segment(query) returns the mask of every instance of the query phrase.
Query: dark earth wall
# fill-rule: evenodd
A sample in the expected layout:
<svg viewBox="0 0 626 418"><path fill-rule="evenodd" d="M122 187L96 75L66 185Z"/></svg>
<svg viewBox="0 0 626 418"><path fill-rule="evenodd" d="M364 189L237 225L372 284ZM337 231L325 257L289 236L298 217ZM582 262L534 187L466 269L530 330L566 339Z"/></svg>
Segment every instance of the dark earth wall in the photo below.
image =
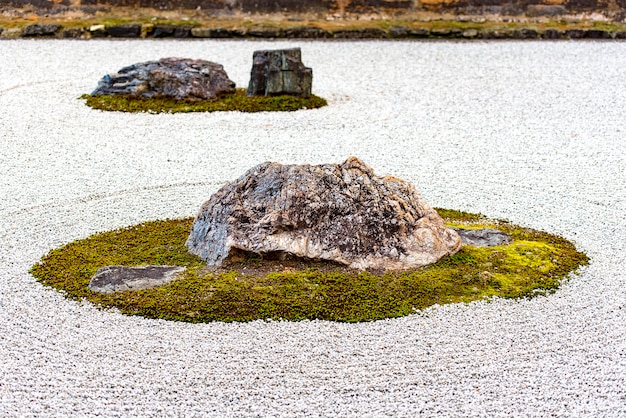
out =
<svg viewBox="0 0 626 418"><path fill-rule="evenodd" d="M160 10L200 9L207 11L220 11L226 13L236 12L249 14L260 13L308 13L347 14L378 13L399 14L418 11L473 13L486 13L508 15L524 14L529 12L547 15L555 15L588 12L617 15L626 13L626 0L0 0L0 6L20 7L31 6L47 9L62 6L78 7L95 6L115 6L152 8Z"/></svg>

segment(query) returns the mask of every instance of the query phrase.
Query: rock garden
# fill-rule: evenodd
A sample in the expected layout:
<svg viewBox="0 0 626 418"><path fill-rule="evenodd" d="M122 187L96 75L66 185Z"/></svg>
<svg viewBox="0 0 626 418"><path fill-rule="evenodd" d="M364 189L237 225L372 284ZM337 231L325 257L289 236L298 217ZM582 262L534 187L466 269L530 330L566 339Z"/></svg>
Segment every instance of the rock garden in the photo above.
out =
<svg viewBox="0 0 626 418"><path fill-rule="evenodd" d="M236 89L235 83L229 78L222 65L205 60L170 57L142 63L137 63L121 69L116 73L106 75L100 80L96 89L89 95L82 96L88 106L99 110L116 111L162 113L228 111L255 112L266 111L290 111L319 108L327 104L325 100L312 94L312 69L305 67L301 59L301 52L299 48L285 50L263 50L254 52L250 81L247 89Z"/></svg>
<svg viewBox="0 0 626 418"><path fill-rule="evenodd" d="M378 177L370 167L354 156L339 164L295 165L267 162L256 166L215 192L203 205L192 224L189 219L156 221L90 237L54 250L30 270L37 279L77 299L85 299L104 307L115 307L128 314L187 322L318 319L351 322L360 322L407 315L436 304L467 302L494 297L529 297L555 289L571 273L588 262L587 257L566 240L550 234L459 211L431 208L412 184L396 177ZM300 48L255 51L247 91L238 91L221 64L200 59L168 58L133 64L103 77L91 94L82 97L90 107L103 110L163 112L216 111L283 111L314 108L327 104L325 100L312 95L313 70L303 65Z"/></svg>
<svg viewBox="0 0 626 418"><path fill-rule="evenodd" d="M626 145L624 131L626 44L618 41L347 42L274 40L130 40L110 37L91 41L49 39L0 41L0 153L0 416L227 416L246 417L271 416L466 416L470 417L545 416L617 417L626 415L624 357L626 293ZM172 113L163 105L135 112L94 110L79 96L92 93L106 74L119 86L152 93L142 78L124 80L124 74L161 71L163 86L175 85L169 58L189 60L179 79L202 73L201 59L221 65L236 89L224 78L215 99L123 96L127 102L166 100L172 105L218 104L239 91L247 101L255 51L291 50L300 46L304 65L313 71L311 94L326 99L326 106L288 111L213 111ZM269 86L253 98L286 102L304 96L272 95Z"/></svg>
<svg viewBox="0 0 626 418"><path fill-rule="evenodd" d="M411 184L397 178L376 176L371 168L353 156L342 164L304 165L260 164L220 189L204 203L195 219L156 221L93 236L54 250L30 270L39 281L66 293L69 297L88 300L103 307L114 307L127 314L187 322L318 319L349 322L360 322L407 315L436 304L466 302L494 297L531 297L555 289L570 273L588 262L587 255L576 250L573 244L558 236L463 212L431 208Z"/></svg>

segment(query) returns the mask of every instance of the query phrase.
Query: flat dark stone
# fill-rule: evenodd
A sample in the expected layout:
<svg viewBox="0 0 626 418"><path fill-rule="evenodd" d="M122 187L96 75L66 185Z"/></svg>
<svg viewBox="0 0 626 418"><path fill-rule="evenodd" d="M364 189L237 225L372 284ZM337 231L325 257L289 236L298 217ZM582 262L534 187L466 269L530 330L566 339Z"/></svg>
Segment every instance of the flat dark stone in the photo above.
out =
<svg viewBox="0 0 626 418"><path fill-rule="evenodd" d="M67 28L69 29L65 29L61 32L61 36L64 38L73 39L82 38L85 34L86 33L84 29L80 28Z"/></svg>
<svg viewBox="0 0 626 418"><path fill-rule="evenodd" d="M54 36L61 27L61 25L57 24L32 24L25 27L22 34L23 37L50 36Z"/></svg>
<svg viewBox="0 0 626 418"><path fill-rule="evenodd" d="M128 38L137 37L141 35L141 24L124 24L122 25L111 26L106 29L107 34L112 37Z"/></svg>
<svg viewBox="0 0 626 418"><path fill-rule="evenodd" d="M426 38L430 36L430 30L425 28L418 28L416 29L412 29L410 32L410 37L417 38Z"/></svg>
<svg viewBox="0 0 626 418"><path fill-rule="evenodd" d="M411 29L407 27L394 25L389 28L389 33L392 38L408 38L411 33Z"/></svg>
<svg viewBox="0 0 626 418"><path fill-rule="evenodd" d="M176 27L172 25L155 25L153 29L152 35L154 38L158 38L173 37Z"/></svg>
<svg viewBox="0 0 626 418"><path fill-rule="evenodd" d="M129 290L138 290L152 288L166 284L174 280L177 274L184 271L186 267L174 266L145 266L137 267L115 266L106 266L99 269L90 281L88 288L93 291L101 293L111 293Z"/></svg>
<svg viewBox="0 0 626 418"><path fill-rule="evenodd" d="M176 38L187 38L191 37L191 27L181 26L176 26L174 30L173 37Z"/></svg>
<svg viewBox="0 0 626 418"><path fill-rule="evenodd" d="M563 35L561 31L554 29L546 29L540 36L544 39L561 39Z"/></svg>
<svg viewBox="0 0 626 418"><path fill-rule="evenodd" d="M430 32L432 36L441 37L447 37L451 35L451 29L447 28L433 28Z"/></svg>
<svg viewBox="0 0 626 418"><path fill-rule="evenodd" d="M273 29L269 28L271 29L252 29L248 31L247 31L246 35L251 37L258 38L278 38L282 37L282 30L280 29Z"/></svg>
<svg viewBox="0 0 626 418"><path fill-rule="evenodd" d="M285 29L283 32L283 36L286 38L303 39L320 39L332 37L331 36L330 32L320 28L314 27L301 27Z"/></svg>
<svg viewBox="0 0 626 418"><path fill-rule="evenodd" d="M495 30L493 31L487 31L484 35L483 37L487 39L510 39L514 37L514 32L509 30Z"/></svg>
<svg viewBox="0 0 626 418"><path fill-rule="evenodd" d="M239 37L242 36L241 32L236 30L232 30L223 28L213 28L208 31L208 37L210 38L219 39Z"/></svg>
<svg viewBox="0 0 626 418"><path fill-rule="evenodd" d="M513 36L517 39L534 39L539 37L539 35L537 31L533 29L522 29L520 30L515 30Z"/></svg>
<svg viewBox="0 0 626 418"><path fill-rule="evenodd" d="M589 29L591 30L587 30L585 34L585 38L594 39L611 39L612 37L610 33L604 30L593 30Z"/></svg>
<svg viewBox="0 0 626 418"><path fill-rule="evenodd" d="M333 32L333 37L341 39L379 39L388 38L389 35L384 30L375 28L366 28L364 29L344 30L340 30Z"/></svg>
<svg viewBox="0 0 626 418"><path fill-rule="evenodd" d="M565 36L570 39L580 39L585 37L585 32L584 30L576 29L565 30Z"/></svg>

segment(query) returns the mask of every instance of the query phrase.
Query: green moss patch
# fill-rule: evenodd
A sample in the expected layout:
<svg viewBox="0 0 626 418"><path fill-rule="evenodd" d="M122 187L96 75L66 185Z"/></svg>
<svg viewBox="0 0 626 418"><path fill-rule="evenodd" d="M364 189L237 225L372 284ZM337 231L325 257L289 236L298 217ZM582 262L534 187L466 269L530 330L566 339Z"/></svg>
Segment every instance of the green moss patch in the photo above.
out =
<svg viewBox="0 0 626 418"><path fill-rule="evenodd" d="M115 307L125 314L187 322L246 321L260 319L280 319L293 321L315 319L349 322L357 322L404 316L436 304L467 302L495 296L507 298L528 297L554 289L573 271L588 262L587 255L577 251L572 243L555 235L513 225L503 221L492 221L481 215L438 209L446 221L457 226L486 227L502 230L513 237L511 244L487 248L465 246L456 254L424 268L409 271L383 272L354 270L334 263L298 259L286 260L267 260L243 253L229 264L217 269L208 269L203 261L188 253L184 243L192 226L193 219L160 220L94 235L53 250L31 269L31 273L42 283L64 292L68 297L79 300L85 299L103 307ZM100 267L107 265L137 266L146 264L187 266L186 272L173 282L158 288L101 295L88 289L90 279Z"/></svg>
<svg viewBox="0 0 626 418"><path fill-rule="evenodd" d="M292 111L319 108L327 105L327 101L320 97L313 95L307 98L284 95L267 97L261 96L247 97L245 89L237 89L234 94L212 101L203 100L199 101L179 100L165 97L147 98L129 96L95 95L81 95L87 105L95 109L110 111L133 112L164 113L195 112L233 111L248 112L277 111Z"/></svg>

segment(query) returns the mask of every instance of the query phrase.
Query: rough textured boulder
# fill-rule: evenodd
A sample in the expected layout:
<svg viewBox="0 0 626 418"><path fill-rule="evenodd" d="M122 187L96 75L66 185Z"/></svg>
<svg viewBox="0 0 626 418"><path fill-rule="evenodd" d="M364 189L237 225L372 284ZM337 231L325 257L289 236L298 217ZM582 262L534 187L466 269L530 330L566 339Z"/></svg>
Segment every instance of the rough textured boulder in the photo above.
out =
<svg viewBox="0 0 626 418"><path fill-rule="evenodd" d="M457 233L445 227L443 220L422 198L412 184L396 178L376 176L372 169L355 157L351 157L342 164L308 165L282 165L278 163L266 162L250 169L242 177L224 186L205 202L196 218L186 244L190 252L199 256L212 266L220 266L233 249L263 254L287 253L299 257L334 261L359 269L402 269L419 267L435 262L443 256L455 253L461 246L461 240Z"/></svg>
<svg viewBox="0 0 626 418"><path fill-rule="evenodd" d="M110 293L128 290L138 290L161 286L174 280L177 274L185 270L185 267L173 266L146 266L136 267L114 266L106 266L99 269L90 281L88 287L90 290L102 293Z"/></svg>
<svg viewBox="0 0 626 418"><path fill-rule="evenodd" d="M301 60L301 51L299 47L294 49L274 50L262 50L253 52L253 63L250 80L247 92L248 96L262 95L267 96L284 94L305 97L311 96L312 80L312 69L305 67Z"/></svg>
<svg viewBox="0 0 626 418"><path fill-rule="evenodd" d="M177 58L164 58L157 61L152 61L136 64L120 69L118 73L104 76L92 94L97 95L124 95L139 96L148 98L165 96L181 100L213 100L235 92L235 83L229 79L222 65L207 61Z"/></svg>
<svg viewBox="0 0 626 418"><path fill-rule="evenodd" d="M458 233L462 240L463 244L478 247L489 247L508 244L512 241L511 237L507 234L498 230L489 228L481 229L469 229L453 228Z"/></svg>

